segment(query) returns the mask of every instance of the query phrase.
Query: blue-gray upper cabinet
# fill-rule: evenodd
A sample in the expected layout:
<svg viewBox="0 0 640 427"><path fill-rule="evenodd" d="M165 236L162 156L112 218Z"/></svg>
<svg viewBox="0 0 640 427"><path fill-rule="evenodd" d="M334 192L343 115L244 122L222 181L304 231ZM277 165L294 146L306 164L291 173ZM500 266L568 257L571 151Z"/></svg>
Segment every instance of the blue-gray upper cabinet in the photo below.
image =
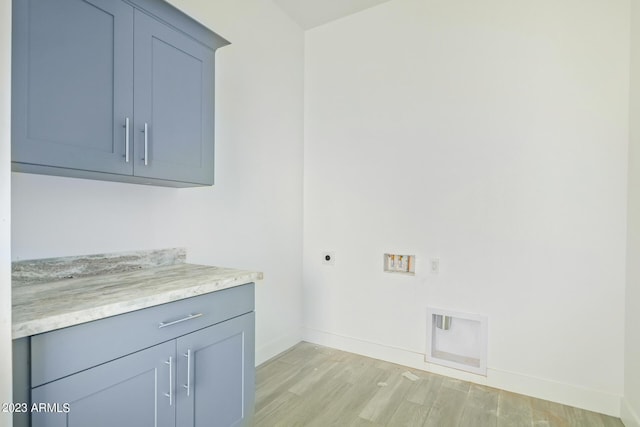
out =
<svg viewBox="0 0 640 427"><path fill-rule="evenodd" d="M12 158L14 171L180 187L214 184L214 96L215 50L229 43L162 0L13 0L13 101Z"/></svg>
<svg viewBox="0 0 640 427"><path fill-rule="evenodd" d="M125 160L125 119L133 120L133 8L124 2L109 0L17 0L13 2L12 99L12 160L27 165L44 165L52 167L131 175L133 171L132 163Z"/></svg>
<svg viewBox="0 0 640 427"><path fill-rule="evenodd" d="M138 176L204 184L213 184L214 172L214 118L213 103L208 101L214 99L214 51L181 32L177 31L142 12L135 10L135 108L134 113L136 120L134 168Z"/></svg>

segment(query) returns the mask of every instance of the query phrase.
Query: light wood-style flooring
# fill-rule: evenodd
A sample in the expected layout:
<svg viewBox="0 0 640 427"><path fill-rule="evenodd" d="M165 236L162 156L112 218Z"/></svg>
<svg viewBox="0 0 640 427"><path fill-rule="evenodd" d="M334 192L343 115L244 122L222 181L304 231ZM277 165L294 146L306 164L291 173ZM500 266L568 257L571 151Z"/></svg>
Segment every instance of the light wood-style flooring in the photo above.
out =
<svg viewBox="0 0 640 427"><path fill-rule="evenodd" d="M282 354L258 367L256 374L256 408L254 423L256 427L281 426L285 427L304 426L369 426L482 427L486 426L505 427L531 426L624 427L619 419L600 414L466 382L362 356L303 342ZM402 376L406 372L411 372L420 378L412 380Z"/></svg>

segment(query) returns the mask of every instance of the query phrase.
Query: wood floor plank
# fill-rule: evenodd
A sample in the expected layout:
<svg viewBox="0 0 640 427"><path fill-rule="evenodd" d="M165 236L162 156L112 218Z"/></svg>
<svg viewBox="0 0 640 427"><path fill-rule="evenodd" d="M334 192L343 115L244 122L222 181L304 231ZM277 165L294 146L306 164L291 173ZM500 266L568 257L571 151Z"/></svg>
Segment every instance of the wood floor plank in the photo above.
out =
<svg viewBox="0 0 640 427"><path fill-rule="evenodd" d="M331 360L325 360L313 366L308 365L306 366L305 375L298 375L298 381L291 385L291 387L287 390L298 395L303 395L310 389L316 386L320 381L327 380L333 376L339 369L338 363Z"/></svg>
<svg viewBox="0 0 640 427"><path fill-rule="evenodd" d="M353 417L355 411L349 410L347 406L349 402L353 402L353 384L344 383L342 390L332 395L326 395L334 400L329 401L323 406L317 406L310 412L316 414L307 418L307 427L344 426L346 418Z"/></svg>
<svg viewBox="0 0 640 427"><path fill-rule="evenodd" d="M624 427L619 419L583 410L412 369L398 365L308 343L300 344L261 365L256 372L256 401L253 425L257 427L346 427L419 426L432 427L515 427L524 426L547 427ZM402 376L405 371L413 372L418 378L415 382Z"/></svg>
<svg viewBox="0 0 640 427"><path fill-rule="evenodd" d="M356 415L356 416L346 421L344 425L348 426L349 427L382 427L382 425L373 422L368 420L363 419Z"/></svg>
<svg viewBox="0 0 640 427"><path fill-rule="evenodd" d="M402 400L396 410L388 420L386 425L391 426L420 427L424 425L431 408L426 406L417 404L406 400Z"/></svg>
<svg viewBox="0 0 640 427"><path fill-rule="evenodd" d="M389 420L406 394L409 390L411 381L405 378L398 372L392 371L384 382L386 386L379 387L377 391L360 413L359 416L364 419L385 425Z"/></svg>
<svg viewBox="0 0 640 427"><path fill-rule="evenodd" d="M464 381L452 378L447 377L443 377L442 387L447 387L461 391L466 393L470 390L471 383Z"/></svg>
<svg viewBox="0 0 640 427"><path fill-rule="evenodd" d="M278 356L277 359L282 362L293 364L303 364L311 359L315 358L319 354L323 354L323 348L307 343L302 343L298 346L294 347L294 351L287 351Z"/></svg>
<svg viewBox="0 0 640 427"><path fill-rule="evenodd" d="M597 414L601 419L602 420L605 427L624 427L624 425L620 419L610 416L602 414Z"/></svg>
<svg viewBox="0 0 640 427"><path fill-rule="evenodd" d="M499 390L481 385L475 384L470 384L468 399L466 403L471 406L482 408L497 414Z"/></svg>
<svg viewBox="0 0 640 427"><path fill-rule="evenodd" d="M481 408L473 406L465 406L462 413L458 426L461 427L476 427L480 426L485 427L496 427L498 424L498 418L496 412L487 411Z"/></svg>
<svg viewBox="0 0 640 427"><path fill-rule="evenodd" d="M319 364L328 358L327 353L307 343L301 343L292 349L273 359L262 365L256 372L256 410L261 409L260 405L283 392L298 382L300 378L306 378L311 371Z"/></svg>
<svg viewBox="0 0 640 427"><path fill-rule="evenodd" d="M407 394L406 399L410 402L426 406L430 408L438 397L438 394L443 381L443 376L430 375L422 378L414 383Z"/></svg>
<svg viewBox="0 0 640 427"><path fill-rule="evenodd" d="M338 400L336 404L331 407L319 421L326 421L328 425L344 425L345 421L352 418L359 417L360 413L379 390L378 383L384 382L388 376L387 372L377 367L369 366L367 370L361 373L360 380L354 383L346 383L350 385L348 395L343 398ZM317 426L322 427L322 422Z"/></svg>
<svg viewBox="0 0 640 427"><path fill-rule="evenodd" d="M577 408L567 407L567 412L569 416L568 422L570 426L591 427L604 427L603 420L594 413L592 412Z"/></svg>
<svg viewBox="0 0 640 427"><path fill-rule="evenodd" d="M348 383L337 381L333 379L319 384L303 396L302 395L300 404L294 411L304 414L306 421L306 426L313 427L324 427L332 425L339 425L340 419L333 415L341 409L342 402L348 400L352 393L352 385Z"/></svg>
<svg viewBox="0 0 640 427"><path fill-rule="evenodd" d="M498 394L498 427L528 427L533 426L533 412L530 400L528 397L502 390L500 390Z"/></svg>
<svg viewBox="0 0 640 427"><path fill-rule="evenodd" d="M463 412L460 420L459 427L464 427L489 426L493 427L497 426L498 390L478 385L471 384Z"/></svg>
<svg viewBox="0 0 640 427"><path fill-rule="evenodd" d="M282 394L287 389L286 380L296 381L297 369L293 371L289 364L280 362L275 362L263 367L256 372L256 412L273 399Z"/></svg>
<svg viewBox="0 0 640 427"><path fill-rule="evenodd" d="M352 354L346 353L348 356L343 359L343 372L339 374L344 381L354 385L362 383L364 381L366 382L372 376L385 375L384 370L380 368L378 368L373 359L367 358Z"/></svg>
<svg viewBox="0 0 640 427"><path fill-rule="evenodd" d="M264 373L260 373L260 378L256 383L256 410L260 410L262 406L277 396L286 392L291 387L298 383L301 378L306 378L314 369L312 365L301 364L297 366L285 363L273 364L269 367L273 376L267 381L261 377L269 375L269 371Z"/></svg>
<svg viewBox="0 0 640 427"><path fill-rule="evenodd" d="M567 407L557 403L534 398L530 398L532 410L533 425L537 427L568 427L569 425L568 420Z"/></svg>
<svg viewBox="0 0 640 427"><path fill-rule="evenodd" d="M286 417L299 403L300 397L294 394L285 391L273 399L263 404L260 409L255 412L253 419L253 426L275 426L282 422Z"/></svg>
<svg viewBox="0 0 640 427"><path fill-rule="evenodd" d="M435 401L432 406L424 425L426 427L453 427L457 426L461 417L468 393L458 389L442 386Z"/></svg>

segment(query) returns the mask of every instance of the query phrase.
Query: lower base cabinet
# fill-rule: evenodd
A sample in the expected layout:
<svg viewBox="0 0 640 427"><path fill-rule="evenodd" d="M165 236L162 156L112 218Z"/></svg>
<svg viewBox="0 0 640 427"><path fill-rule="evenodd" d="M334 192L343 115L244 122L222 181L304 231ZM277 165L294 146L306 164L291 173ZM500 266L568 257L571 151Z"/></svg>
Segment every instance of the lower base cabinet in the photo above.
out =
<svg viewBox="0 0 640 427"><path fill-rule="evenodd" d="M42 410L31 411L31 427L226 427L251 425L255 395L255 313L251 311L205 327L194 321L192 329L185 329L189 323L179 316L177 321L160 323L160 328L181 327L171 339L43 384L32 387L30 393L30 407ZM81 332L70 331L55 340L57 346L68 347L67 338L80 343L93 333L112 329L99 324L110 320L106 319L88 326L82 325ZM54 364L60 359L52 347L53 359L46 356L31 357L32 364ZM119 346L118 335L139 332L133 327L131 331L124 330L114 331L112 336L105 336L101 340L113 340L113 346ZM220 291L223 304L237 300L238 296L231 290ZM202 307L210 307L209 301L201 301L196 314L189 314L187 320L204 317ZM30 347L40 352L37 342ZM185 305L181 301L180 313L184 313ZM69 353L83 348L68 348ZM250 290L253 299L253 284L249 284ZM142 317L157 318L157 314ZM31 383L41 381L32 377ZM172 311L163 309L163 315ZM177 318L171 314L169 320ZM126 323L127 319L116 319Z"/></svg>
<svg viewBox="0 0 640 427"><path fill-rule="evenodd" d="M252 416L254 404L255 364L253 333L247 334L254 329L254 312L242 316L182 337L177 340L177 357L176 418L178 427L198 427L202 426L221 427L247 425Z"/></svg>
<svg viewBox="0 0 640 427"><path fill-rule="evenodd" d="M37 405L41 403L52 405L49 409L61 412L51 412L43 406L44 412L32 412L32 427L78 427L151 426L166 427L175 426L174 410L162 393L170 390L169 369L165 363L171 355L175 354L175 343L165 343L36 388L32 390L32 401Z"/></svg>

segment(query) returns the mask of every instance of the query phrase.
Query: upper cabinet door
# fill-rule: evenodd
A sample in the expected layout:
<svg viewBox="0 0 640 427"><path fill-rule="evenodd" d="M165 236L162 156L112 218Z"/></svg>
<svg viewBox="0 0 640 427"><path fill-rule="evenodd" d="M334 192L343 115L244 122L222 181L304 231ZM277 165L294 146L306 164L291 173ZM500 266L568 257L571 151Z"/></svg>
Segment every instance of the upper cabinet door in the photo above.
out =
<svg viewBox="0 0 640 427"><path fill-rule="evenodd" d="M131 174L133 161L124 156L127 139L125 123L133 124L133 7L119 0L14 0L13 5L13 76L12 93L13 129L12 161L22 163L121 174Z"/></svg>
<svg viewBox="0 0 640 427"><path fill-rule="evenodd" d="M214 168L214 51L184 33L157 20L140 11L135 10L135 114L136 120L134 158L134 176L155 178L208 185L213 184Z"/></svg>

